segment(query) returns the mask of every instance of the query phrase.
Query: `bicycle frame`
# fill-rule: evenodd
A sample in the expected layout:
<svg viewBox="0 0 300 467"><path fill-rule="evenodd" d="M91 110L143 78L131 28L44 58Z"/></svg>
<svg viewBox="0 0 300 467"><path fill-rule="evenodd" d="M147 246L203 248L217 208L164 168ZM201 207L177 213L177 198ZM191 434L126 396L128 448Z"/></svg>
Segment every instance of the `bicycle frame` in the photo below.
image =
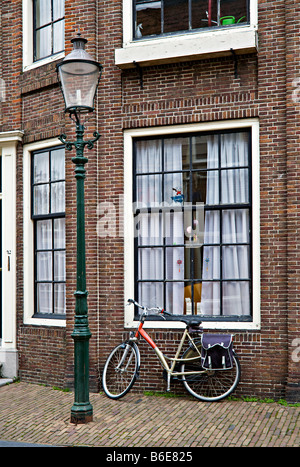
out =
<svg viewBox="0 0 300 467"><path fill-rule="evenodd" d="M105 394L112 399L118 399L128 393L139 376L140 366L139 338L143 338L155 353L163 369L163 375L167 382L167 391L170 391L171 378L182 382L186 390L193 396L199 400L209 402L218 401L226 397L234 391L240 381L240 364L232 347L232 336L226 337L222 334L215 336L203 334L208 338L203 342L198 337L197 332L203 333L201 326L201 316L174 315L159 307L148 307L141 305L133 299L128 299L128 305L133 304L140 309L139 314L139 324L136 330L130 332L128 339L115 347L108 356L103 369L102 384ZM174 357L165 356L150 336L143 328L147 316L159 315L166 321L181 322L186 323ZM206 355L202 355L202 343ZM221 370L229 370L229 373L219 372ZM220 351L220 347L224 347L224 351ZM207 359L202 362L203 356Z"/></svg>
<svg viewBox="0 0 300 467"><path fill-rule="evenodd" d="M199 374L206 373L208 370L194 371L187 371L183 372L179 371L175 371L175 366L177 362L186 363L190 361L198 360L201 356L200 352L195 344L194 339L190 335L188 331L188 325L183 333L182 337L177 349L174 358L166 357L158 347L152 339L143 328L144 321L141 321L137 330L134 336L129 339L129 341L135 341L141 336L151 347L155 352L164 369L166 370L167 374L167 384L168 382L167 390L170 391L170 386L171 376L175 377L179 376L183 376L195 374ZM188 339L189 345L195 348L199 356L185 359L179 358L181 352L186 339ZM171 361L170 366L167 362L166 359Z"/></svg>

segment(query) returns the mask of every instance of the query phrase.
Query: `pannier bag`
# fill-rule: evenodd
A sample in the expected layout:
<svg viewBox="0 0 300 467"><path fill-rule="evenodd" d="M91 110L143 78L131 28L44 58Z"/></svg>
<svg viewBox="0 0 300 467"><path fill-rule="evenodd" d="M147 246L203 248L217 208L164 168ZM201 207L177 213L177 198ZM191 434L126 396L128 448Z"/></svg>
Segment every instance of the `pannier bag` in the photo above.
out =
<svg viewBox="0 0 300 467"><path fill-rule="evenodd" d="M233 367L233 346L232 335L228 334L211 334L203 333L201 341L202 346L201 353L201 364L204 369L229 369Z"/></svg>

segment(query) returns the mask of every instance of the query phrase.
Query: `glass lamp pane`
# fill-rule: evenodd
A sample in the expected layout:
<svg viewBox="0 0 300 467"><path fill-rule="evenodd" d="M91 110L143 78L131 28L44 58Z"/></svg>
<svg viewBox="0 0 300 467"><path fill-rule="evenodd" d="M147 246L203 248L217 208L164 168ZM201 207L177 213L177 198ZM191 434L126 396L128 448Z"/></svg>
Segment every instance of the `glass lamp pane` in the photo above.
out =
<svg viewBox="0 0 300 467"><path fill-rule="evenodd" d="M60 67L59 70L62 87L65 100L66 108L78 107L92 109L94 105L94 98L99 78L100 72L99 67L95 64L83 61L77 61L64 62Z"/></svg>

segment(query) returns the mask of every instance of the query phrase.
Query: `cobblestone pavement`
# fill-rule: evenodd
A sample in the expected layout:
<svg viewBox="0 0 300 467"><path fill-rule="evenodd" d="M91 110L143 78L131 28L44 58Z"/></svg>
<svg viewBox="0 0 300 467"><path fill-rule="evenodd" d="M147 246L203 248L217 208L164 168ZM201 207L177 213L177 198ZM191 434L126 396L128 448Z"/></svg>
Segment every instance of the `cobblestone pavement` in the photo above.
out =
<svg viewBox="0 0 300 467"><path fill-rule="evenodd" d="M74 395L47 387L20 382L0 387L0 440L57 446L128 447L240 447L300 447L300 407L284 406L274 403L231 401L226 400L216 403L204 403L188 397L171 398L141 395L133 392L118 401L114 401L101 394L90 394L90 401L94 410L93 422L81 425L70 424L70 410L73 403Z"/></svg>

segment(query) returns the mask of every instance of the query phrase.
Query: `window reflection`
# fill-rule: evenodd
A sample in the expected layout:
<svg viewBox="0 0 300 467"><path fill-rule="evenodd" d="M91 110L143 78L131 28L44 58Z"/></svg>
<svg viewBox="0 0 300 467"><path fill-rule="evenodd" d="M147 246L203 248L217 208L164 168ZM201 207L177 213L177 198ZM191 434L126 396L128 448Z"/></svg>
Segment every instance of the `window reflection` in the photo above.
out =
<svg viewBox="0 0 300 467"><path fill-rule="evenodd" d="M143 37L186 31L186 32L197 29L221 27L230 27L236 25L249 23L249 0L135 0L134 4L135 14L135 24L134 39L140 39Z"/></svg>

